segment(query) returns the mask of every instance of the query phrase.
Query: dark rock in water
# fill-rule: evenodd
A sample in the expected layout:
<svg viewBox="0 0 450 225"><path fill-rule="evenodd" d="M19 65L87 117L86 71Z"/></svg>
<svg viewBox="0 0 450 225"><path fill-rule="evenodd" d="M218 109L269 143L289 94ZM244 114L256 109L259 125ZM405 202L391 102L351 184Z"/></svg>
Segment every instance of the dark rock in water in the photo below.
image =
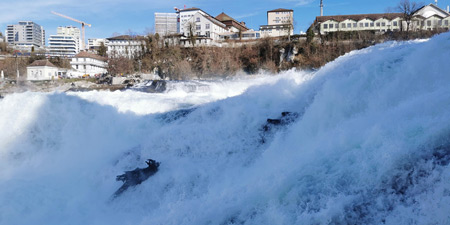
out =
<svg viewBox="0 0 450 225"><path fill-rule="evenodd" d="M136 90L141 91L148 93L161 93L165 91L166 91L166 87L167 83L165 80L156 80L152 81L151 85L143 87L144 88L139 88Z"/></svg>
<svg viewBox="0 0 450 225"><path fill-rule="evenodd" d="M66 91L69 92L88 92L92 90L93 89L81 87L73 87L68 90Z"/></svg>
<svg viewBox="0 0 450 225"><path fill-rule="evenodd" d="M298 117L298 113L286 112L282 112L282 116L280 118L276 119L267 119L267 123L263 126L263 130L267 132L268 131L269 131L275 127L288 125L289 124L295 121Z"/></svg>
<svg viewBox="0 0 450 225"><path fill-rule="evenodd" d="M274 119L267 119L267 121L265 125L263 125L262 130L263 134L261 136L261 143L265 143L266 141L266 137L275 131L280 128L288 125L294 122L299 116L299 114L294 112L282 112L280 118Z"/></svg>
<svg viewBox="0 0 450 225"><path fill-rule="evenodd" d="M178 110L172 112L168 112L160 116L160 118L163 122L168 123L170 123L178 120L185 117L194 111L197 108L192 108L188 109L184 109Z"/></svg>
<svg viewBox="0 0 450 225"><path fill-rule="evenodd" d="M116 180L124 182L124 184L114 193L114 197L118 196L128 189L129 187L138 185L140 184L156 173L160 164L160 162L156 162L155 160L149 159L146 162L148 166L147 168L135 168L137 169L131 171L127 171L123 174L116 177Z"/></svg>

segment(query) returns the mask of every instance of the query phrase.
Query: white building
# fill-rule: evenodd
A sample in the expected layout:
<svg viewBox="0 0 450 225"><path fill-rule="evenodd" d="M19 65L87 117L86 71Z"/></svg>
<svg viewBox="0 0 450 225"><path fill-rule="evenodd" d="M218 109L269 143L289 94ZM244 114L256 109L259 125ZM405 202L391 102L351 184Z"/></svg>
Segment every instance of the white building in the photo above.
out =
<svg viewBox="0 0 450 225"><path fill-rule="evenodd" d="M107 39L96 38L94 39L88 39L88 50L91 51L97 51L100 47L102 44L106 47L108 46L109 42Z"/></svg>
<svg viewBox="0 0 450 225"><path fill-rule="evenodd" d="M154 14L155 18L155 33L157 33L161 36L165 36L174 34L178 33L178 14L176 13L156 13Z"/></svg>
<svg viewBox="0 0 450 225"><path fill-rule="evenodd" d="M316 17L315 25L321 34L326 34L331 32L346 31L369 31L382 32L406 30L408 25L404 20L402 13L386 13L382 14L370 14L348 15L324 16ZM450 14L433 4L431 4L421 8L414 13L412 20L409 25L409 30L417 31L418 30L422 30L449 29Z"/></svg>
<svg viewBox="0 0 450 225"><path fill-rule="evenodd" d="M108 48L107 52L108 56L112 58L124 57L131 58L129 59L134 58L142 54L145 49L145 37L141 36L137 36L133 37L128 35L123 35L121 36L114 37L110 38L107 38L108 42Z"/></svg>
<svg viewBox="0 0 450 225"><path fill-rule="evenodd" d="M49 48L48 46L50 56L68 57L72 57L80 52L81 42L81 33L78 27L69 26L65 27L57 27L57 35L51 35L49 39Z"/></svg>
<svg viewBox="0 0 450 225"><path fill-rule="evenodd" d="M7 42L14 47L21 50L31 51L33 47L37 50L37 48L43 48L45 45L45 32L43 27L31 21L22 21L17 24L13 25L8 25L5 34L6 38L6 42Z"/></svg>
<svg viewBox="0 0 450 225"><path fill-rule="evenodd" d="M35 60L31 65L27 66L27 80L32 81L50 80L57 79L58 77L58 68L50 62L46 60Z"/></svg>
<svg viewBox="0 0 450 225"><path fill-rule="evenodd" d="M72 59L70 63L73 69L77 71L79 75L80 76L86 74L90 76L95 76L95 75L107 73L107 59L98 55L87 52L81 52L78 54L73 58Z"/></svg>
<svg viewBox="0 0 450 225"><path fill-rule="evenodd" d="M183 34L188 40L191 35L195 36L197 40L197 44L205 44L207 45L214 41L220 40L220 34L228 31L227 26L216 19L208 15L198 12L187 19L183 25L182 25L184 33Z"/></svg>
<svg viewBox="0 0 450 225"><path fill-rule="evenodd" d="M267 23L269 24L260 26L260 31L262 36L265 37L277 37L291 35L294 33L293 28L294 21L293 16L294 11L291 9L283 9L282 8L273 10L267 12Z"/></svg>
<svg viewBox="0 0 450 225"><path fill-rule="evenodd" d="M184 26L188 20L194 16L195 14L199 13L203 15L208 15L207 13L202 10L198 8L192 7L194 8L180 9L175 9L177 10L179 25L178 29L179 27L178 33L183 34L185 33Z"/></svg>

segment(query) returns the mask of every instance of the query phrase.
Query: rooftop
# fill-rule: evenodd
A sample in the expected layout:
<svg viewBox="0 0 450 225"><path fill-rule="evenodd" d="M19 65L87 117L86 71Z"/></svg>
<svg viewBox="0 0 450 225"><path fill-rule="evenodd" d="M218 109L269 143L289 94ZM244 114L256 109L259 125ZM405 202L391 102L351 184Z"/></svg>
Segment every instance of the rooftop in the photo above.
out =
<svg viewBox="0 0 450 225"><path fill-rule="evenodd" d="M122 35L118 36L107 38L107 40L142 40L146 38L143 36L135 36L125 35Z"/></svg>
<svg viewBox="0 0 450 225"><path fill-rule="evenodd" d="M320 16L316 17L316 22L324 22L329 20L333 20L339 22L349 19L356 21L361 21L359 20L366 19L377 20L383 18L391 20L397 18L402 18L403 14L401 13L384 13L380 14L366 14L346 15L342 15L324 16Z"/></svg>
<svg viewBox="0 0 450 225"><path fill-rule="evenodd" d="M295 11L291 9L286 9L281 8L277 9L268 11L269 12L291 12Z"/></svg>
<svg viewBox="0 0 450 225"><path fill-rule="evenodd" d="M83 52L85 51L79 53L74 57L77 58L90 58L102 61L107 61L107 59L103 57L96 54L91 53L87 52Z"/></svg>
<svg viewBox="0 0 450 225"><path fill-rule="evenodd" d="M30 63L29 67L40 66L56 67L56 66L47 60L38 60L34 61L31 65Z"/></svg>

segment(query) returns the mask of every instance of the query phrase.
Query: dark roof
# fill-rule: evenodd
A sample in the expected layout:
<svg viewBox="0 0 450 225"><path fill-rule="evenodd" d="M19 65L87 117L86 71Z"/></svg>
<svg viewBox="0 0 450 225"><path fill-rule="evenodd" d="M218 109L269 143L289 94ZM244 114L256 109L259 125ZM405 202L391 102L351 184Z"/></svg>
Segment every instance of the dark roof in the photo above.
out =
<svg viewBox="0 0 450 225"><path fill-rule="evenodd" d="M223 23L228 27L231 26L233 26L239 29L240 30L248 30L248 28L243 24L237 21L223 12L214 18Z"/></svg>
<svg viewBox="0 0 450 225"><path fill-rule="evenodd" d="M135 36L125 35L121 35L119 36L107 38L107 40L142 40L146 38L142 36Z"/></svg>
<svg viewBox="0 0 450 225"><path fill-rule="evenodd" d="M37 60L35 61L31 64L29 65L30 67L35 66L41 66L56 67L56 66L47 60Z"/></svg>
<svg viewBox="0 0 450 225"><path fill-rule="evenodd" d="M318 23L324 22L330 20L334 20L338 22L341 22L345 20L350 19L355 21L359 21L363 19L369 19L374 20L374 21L379 19L384 18L391 20L397 18L402 18L404 14L400 13L385 13L381 14L366 14L348 15L344 15L324 16L320 16L316 17L316 22L320 22Z"/></svg>
<svg viewBox="0 0 450 225"><path fill-rule="evenodd" d="M194 7L190 7L192 8L180 9L179 8L180 13L182 11L190 11L201 10L201 9Z"/></svg>
<svg viewBox="0 0 450 225"><path fill-rule="evenodd" d="M102 61L107 61L107 59L103 57L96 54L91 53L87 52L83 52L85 51L79 53L74 57L77 58L90 58Z"/></svg>
<svg viewBox="0 0 450 225"><path fill-rule="evenodd" d="M280 12L293 11L291 12L295 11L291 9L287 9L279 8L280 9L271 10L267 12Z"/></svg>
<svg viewBox="0 0 450 225"><path fill-rule="evenodd" d="M211 21L213 23L219 26L226 28L226 25L221 22L208 14L206 15L204 15L204 17Z"/></svg>

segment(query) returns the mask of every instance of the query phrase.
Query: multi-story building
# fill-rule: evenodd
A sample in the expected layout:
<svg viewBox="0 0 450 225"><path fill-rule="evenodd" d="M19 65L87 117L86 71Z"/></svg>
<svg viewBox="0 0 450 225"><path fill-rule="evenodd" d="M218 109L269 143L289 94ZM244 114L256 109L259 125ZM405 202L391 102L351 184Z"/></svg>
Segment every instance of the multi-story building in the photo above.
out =
<svg viewBox="0 0 450 225"><path fill-rule="evenodd" d="M5 34L6 38L6 42L7 42L14 47L23 50L30 51L34 48L43 48L45 45L45 32L43 27L31 21L21 21L17 24L13 25L8 25Z"/></svg>
<svg viewBox="0 0 450 225"><path fill-rule="evenodd" d="M73 69L77 71L80 75L84 75L86 74L90 76L94 76L99 74L103 74L107 72L107 59L105 58L92 53L86 52L81 52L78 54L73 58L72 59L70 63Z"/></svg>
<svg viewBox="0 0 450 225"><path fill-rule="evenodd" d="M108 48L107 53L109 57L114 58L122 57L133 58L137 57L141 54L142 54L145 49L146 44L145 43L145 37L141 36L137 36L121 35L123 36L119 36L108 38L107 37L108 43Z"/></svg>
<svg viewBox="0 0 450 225"><path fill-rule="evenodd" d="M351 15L322 16L316 17L315 24L316 29L322 34L326 34L331 32L346 31L370 31L381 32L407 30L414 30L412 31L420 30L449 29L450 14L433 4L422 7L415 12L413 14L412 20L408 22L405 21L402 13L367 14Z"/></svg>
<svg viewBox="0 0 450 225"><path fill-rule="evenodd" d="M181 9L175 9L177 10L179 25L178 29L179 27L178 33L182 34L186 33L184 29L187 22L189 20L196 14L198 13L207 16L209 16L208 13L207 13L202 10L198 8L192 7L193 8Z"/></svg>
<svg viewBox="0 0 450 225"><path fill-rule="evenodd" d="M108 46L109 41L106 39L96 38L94 39L88 39L88 50L93 51L95 51L99 49L102 44L106 47Z"/></svg>
<svg viewBox="0 0 450 225"><path fill-rule="evenodd" d="M228 31L227 26L219 21L208 14L200 13L202 12L198 12L188 18L182 26L184 31L183 36L187 38L184 43L187 43L191 41L189 37L192 35L196 37L196 44L205 44L207 45L214 41L220 40L220 34Z"/></svg>
<svg viewBox="0 0 450 225"><path fill-rule="evenodd" d="M57 27L57 35L51 35L49 39L49 56L68 57L72 57L80 52L81 38L80 32L79 28L71 26L65 27Z"/></svg>
<svg viewBox="0 0 450 225"><path fill-rule="evenodd" d="M174 34L178 33L178 14L176 13L156 13L154 14L155 18L155 33L157 33L161 36L165 36Z"/></svg>
<svg viewBox="0 0 450 225"><path fill-rule="evenodd" d="M294 11L291 9L284 9L283 8L272 10L267 12L267 25L260 26L260 32L263 37L277 37L291 35L294 33L293 28L294 21L293 16Z"/></svg>

